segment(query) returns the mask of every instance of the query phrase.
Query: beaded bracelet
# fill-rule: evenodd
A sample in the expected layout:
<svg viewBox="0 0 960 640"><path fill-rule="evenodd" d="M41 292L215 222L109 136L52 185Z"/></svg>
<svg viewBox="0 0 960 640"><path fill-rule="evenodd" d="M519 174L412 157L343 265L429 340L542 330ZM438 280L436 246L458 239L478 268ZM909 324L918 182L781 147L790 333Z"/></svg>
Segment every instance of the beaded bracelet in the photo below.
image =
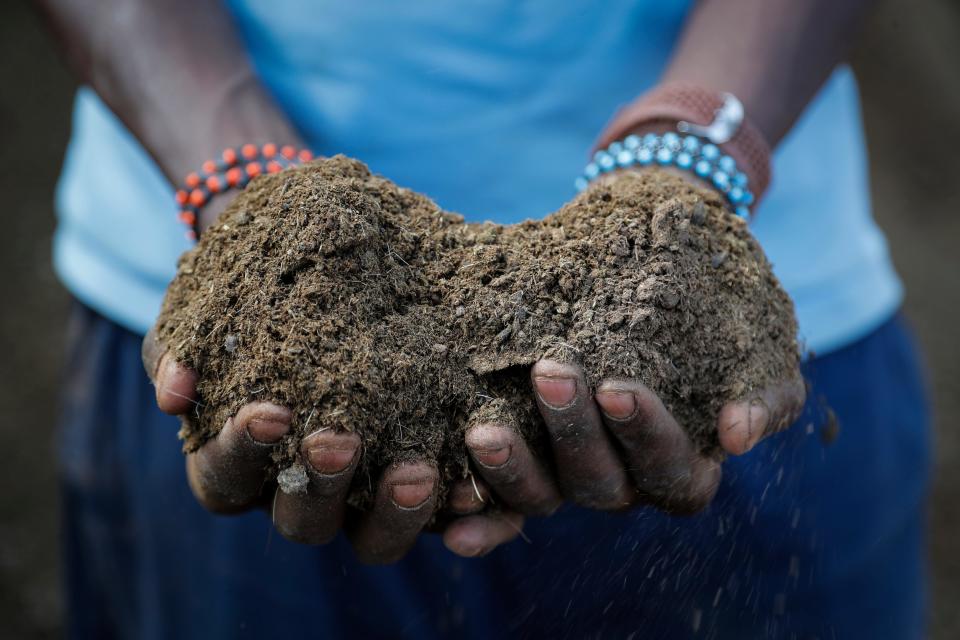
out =
<svg viewBox="0 0 960 640"><path fill-rule="evenodd" d="M589 183L601 175L622 168L651 165L670 166L689 171L709 182L724 195L734 212L742 218L749 218L751 205L754 201L754 194L748 189L748 176L738 169L736 161L730 156L722 153L717 145L693 135L681 136L673 132L668 132L661 135L647 134L643 136L629 135L621 141L615 141L606 148L596 152L592 161L585 167L583 175L576 179L575 185L579 192L586 189Z"/></svg>
<svg viewBox="0 0 960 640"><path fill-rule="evenodd" d="M184 179L184 186L175 192L175 200L180 210L178 216L179 220L190 227L186 237L196 241L198 233L197 225L201 209L209 202L212 196L235 188L242 189L255 177L263 173L276 173L286 168L310 161L314 156L309 150L299 149L289 145L279 147L273 143L267 143L261 147L251 144L245 144L238 149L229 147L223 151L219 160L208 160L202 164L201 171L191 173Z"/></svg>

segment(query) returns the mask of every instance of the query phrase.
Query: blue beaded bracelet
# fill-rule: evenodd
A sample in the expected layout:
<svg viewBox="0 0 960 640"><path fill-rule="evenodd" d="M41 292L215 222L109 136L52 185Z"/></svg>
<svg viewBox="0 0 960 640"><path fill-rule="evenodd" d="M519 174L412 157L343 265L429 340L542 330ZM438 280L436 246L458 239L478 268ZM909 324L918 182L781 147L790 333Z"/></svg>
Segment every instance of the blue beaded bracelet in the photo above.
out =
<svg viewBox="0 0 960 640"><path fill-rule="evenodd" d="M700 178L710 183L723 194L737 216L747 219L750 214L749 208L755 198L749 189L747 175L739 170L733 158L722 153L718 146L693 135L680 136L672 131L661 135L647 134L643 136L629 135L621 141L611 143L607 148L596 152L592 161L585 167L583 175L575 180L575 185L578 191L586 189L589 183L601 175L617 169L649 165L672 166L682 170L691 171Z"/></svg>

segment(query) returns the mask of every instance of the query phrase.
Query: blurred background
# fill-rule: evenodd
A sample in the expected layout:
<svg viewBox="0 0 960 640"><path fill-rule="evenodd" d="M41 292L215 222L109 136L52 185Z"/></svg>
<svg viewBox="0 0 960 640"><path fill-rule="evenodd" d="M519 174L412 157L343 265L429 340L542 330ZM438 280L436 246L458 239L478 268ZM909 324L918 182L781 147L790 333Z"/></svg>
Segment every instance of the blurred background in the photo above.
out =
<svg viewBox="0 0 960 640"><path fill-rule="evenodd" d="M0 610L0 635L5 638L42 638L58 636L61 614L59 593L56 480L53 435L67 306L67 294L55 279L50 265L50 242L53 226L52 193L68 134L73 81L56 56L50 42L26 1L0 3L0 192L6 193L0 242L0 328L0 450L5 452L0 468ZM884 0L854 52L852 62L860 78L870 151L876 216L887 233L898 269L907 285L906 311L925 350L937 422L938 470L930 508L931 637L946 640L960 637L960 521L960 246L960 66L960 3L955 0Z"/></svg>

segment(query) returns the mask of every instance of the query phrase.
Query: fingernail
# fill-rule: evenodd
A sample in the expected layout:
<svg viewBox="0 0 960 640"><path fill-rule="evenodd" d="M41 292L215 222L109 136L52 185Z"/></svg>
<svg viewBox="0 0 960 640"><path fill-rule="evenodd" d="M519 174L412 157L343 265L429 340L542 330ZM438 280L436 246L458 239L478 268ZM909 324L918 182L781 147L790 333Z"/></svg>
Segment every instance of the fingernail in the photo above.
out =
<svg viewBox="0 0 960 640"><path fill-rule="evenodd" d="M492 425L480 425L471 428L466 435L466 442L476 461L486 467L500 467L508 462L512 454L512 448L508 441L508 435L505 428Z"/></svg>
<svg viewBox="0 0 960 640"><path fill-rule="evenodd" d="M633 393L617 391L604 391L597 393L595 398L601 409L606 415L614 419L622 420L630 417L636 412L636 402Z"/></svg>
<svg viewBox="0 0 960 640"><path fill-rule="evenodd" d="M499 448L489 448L485 449L477 448L471 448L478 463L486 467L492 468L501 467L509 461L512 453L512 449L509 445Z"/></svg>
<svg viewBox="0 0 960 640"><path fill-rule="evenodd" d="M155 383L159 386L164 382L168 375L168 370L172 364L175 364L173 359L169 357L169 352L165 352L160 358L159 361L155 363L154 369L151 373Z"/></svg>
<svg viewBox="0 0 960 640"><path fill-rule="evenodd" d="M306 456L310 464L320 474L334 474L341 473L349 467L355 458L357 447L349 445L341 446L332 446L328 444L317 444L306 448Z"/></svg>
<svg viewBox="0 0 960 640"><path fill-rule="evenodd" d="M273 444L279 441L282 437L288 433L290 426L288 422L283 422L268 418L254 417L247 422L247 430L252 439L263 444Z"/></svg>
<svg viewBox="0 0 960 640"><path fill-rule="evenodd" d="M429 500L433 492L433 482L422 482L414 484L408 483L396 484L391 487L391 497L396 506L402 509L414 509L420 507Z"/></svg>
<svg viewBox="0 0 960 640"><path fill-rule="evenodd" d="M576 392L576 383L573 379L567 378L537 377L535 380L537 393L542 401L546 404L554 408L563 408L572 403Z"/></svg>
<svg viewBox="0 0 960 640"><path fill-rule="evenodd" d="M154 382L157 402L161 409L167 411L176 411L191 404L195 395L195 389L197 382L197 373L181 365L172 357L166 353L159 364Z"/></svg>

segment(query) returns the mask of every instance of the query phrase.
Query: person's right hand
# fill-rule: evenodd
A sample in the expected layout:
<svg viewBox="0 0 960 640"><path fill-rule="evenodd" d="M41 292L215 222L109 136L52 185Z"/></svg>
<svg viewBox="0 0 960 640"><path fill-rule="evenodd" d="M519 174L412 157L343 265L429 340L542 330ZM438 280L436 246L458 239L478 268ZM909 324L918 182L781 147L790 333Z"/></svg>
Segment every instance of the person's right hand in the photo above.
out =
<svg viewBox="0 0 960 640"><path fill-rule="evenodd" d="M270 510L275 528L286 538L306 544L325 544L343 527L360 560L369 563L387 563L399 560L413 545L437 507L438 470L435 461L424 460L393 464L381 474L372 510L363 514L347 508L346 500L361 453L361 443L357 434L318 429L301 440L300 457L310 481L304 493L290 494L280 491L268 476L272 452L291 429L292 411L267 401L246 404L226 422L216 437L185 457L188 483L199 502L211 512L231 514L262 506ZM482 512L490 492L481 480L469 479L452 486L446 510L455 517L445 528L444 537L455 540L454 551L465 556L480 555L519 535L524 519L513 512ZM196 391L197 373L177 362L150 330L143 343L143 364L156 389L158 408L187 422L200 400Z"/></svg>

